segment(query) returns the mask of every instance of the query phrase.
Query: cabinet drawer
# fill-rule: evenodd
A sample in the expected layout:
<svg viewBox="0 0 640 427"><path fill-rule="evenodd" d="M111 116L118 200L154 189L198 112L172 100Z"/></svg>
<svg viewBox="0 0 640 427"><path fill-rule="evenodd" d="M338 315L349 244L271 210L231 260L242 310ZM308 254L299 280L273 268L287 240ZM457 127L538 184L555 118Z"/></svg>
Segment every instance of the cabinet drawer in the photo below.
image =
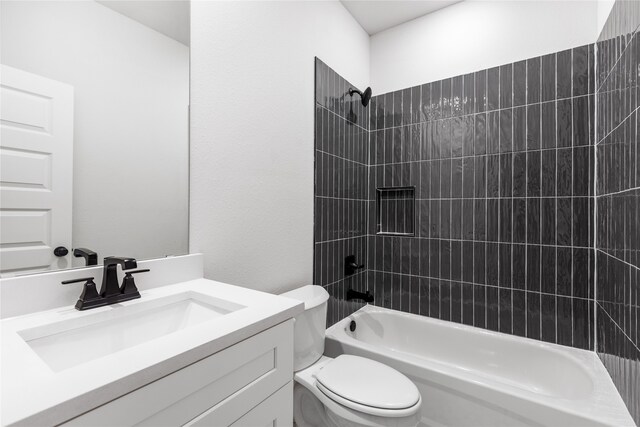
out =
<svg viewBox="0 0 640 427"><path fill-rule="evenodd" d="M279 427L291 427L293 424L293 381L291 381L260 403L244 415L231 424L232 427L264 426ZM217 427L221 425L229 425L229 417L224 415L220 416L212 411L208 411L188 424L189 427Z"/></svg>
<svg viewBox="0 0 640 427"><path fill-rule="evenodd" d="M126 425L171 426L184 425L205 412L213 414L230 412L234 413L229 422L221 425L229 424L293 379L293 320L289 320L223 350L69 421L66 425L101 426Z"/></svg>

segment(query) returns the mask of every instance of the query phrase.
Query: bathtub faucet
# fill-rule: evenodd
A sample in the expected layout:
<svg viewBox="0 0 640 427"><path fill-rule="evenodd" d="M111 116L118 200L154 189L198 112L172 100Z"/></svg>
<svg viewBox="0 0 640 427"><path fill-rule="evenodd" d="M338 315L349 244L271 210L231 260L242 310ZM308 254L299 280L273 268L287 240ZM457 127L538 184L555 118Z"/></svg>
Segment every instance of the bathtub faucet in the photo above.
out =
<svg viewBox="0 0 640 427"><path fill-rule="evenodd" d="M365 264L359 265L355 262L355 255L350 255L345 258L345 275L347 276L352 275L359 269L363 269Z"/></svg>
<svg viewBox="0 0 640 427"><path fill-rule="evenodd" d="M352 289L348 289L347 292L346 297L347 301L350 301L355 299L362 300L367 303L371 303L375 300L373 296L368 289L364 294L363 292L359 292Z"/></svg>

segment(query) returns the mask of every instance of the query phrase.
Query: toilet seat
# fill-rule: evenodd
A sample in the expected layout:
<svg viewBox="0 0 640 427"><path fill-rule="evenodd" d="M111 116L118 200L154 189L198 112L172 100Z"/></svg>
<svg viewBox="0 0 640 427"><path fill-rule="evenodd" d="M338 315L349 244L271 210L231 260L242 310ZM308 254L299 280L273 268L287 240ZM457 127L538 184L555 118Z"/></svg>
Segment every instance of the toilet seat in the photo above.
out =
<svg viewBox="0 0 640 427"><path fill-rule="evenodd" d="M315 373L316 387L327 397L339 404L356 411L371 415L383 417L403 417L414 414L421 403L421 396L416 386L405 376L391 367L370 359L351 355L341 355L327 363Z"/></svg>

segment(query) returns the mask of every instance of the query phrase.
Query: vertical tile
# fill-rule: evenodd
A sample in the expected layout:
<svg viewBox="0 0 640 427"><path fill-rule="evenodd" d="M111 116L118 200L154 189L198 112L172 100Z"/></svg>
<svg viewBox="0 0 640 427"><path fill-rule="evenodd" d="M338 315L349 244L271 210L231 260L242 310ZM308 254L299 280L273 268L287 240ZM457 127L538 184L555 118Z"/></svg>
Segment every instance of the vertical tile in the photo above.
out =
<svg viewBox="0 0 640 427"><path fill-rule="evenodd" d="M448 78L441 81L441 104L442 118L448 118L452 116L452 79Z"/></svg>
<svg viewBox="0 0 640 427"><path fill-rule="evenodd" d="M536 244L541 242L541 198L528 198L527 201L527 243L532 244Z"/></svg>
<svg viewBox="0 0 640 427"><path fill-rule="evenodd" d="M494 154L500 151L500 111L492 111L487 114L486 129L487 133L486 134L486 152L490 154Z"/></svg>
<svg viewBox="0 0 640 427"><path fill-rule="evenodd" d="M557 135L556 130L556 102L546 102L541 105L541 148L555 148Z"/></svg>
<svg viewBox="0 0 640 427"><path fill-rule="evenodd" d="M499 301L498 288L490 286L486 286L486 328L491 330L498 331L499 325L499 319L498 321L499 311L498 309L499 305Z"/></svg>
<svg viewBox="0 0 640 427"><path fill-rule="evenodd" d="M497 110L499 107L500 77L500 71L499 67L494 67L487 70L487 111Z"/></svg>
<svg viewBox="0 0 640 427"><path fill-rule="evenodd" d="M527 59L527 104L534 104L540 102L541 98L541 58L539 57Z"/></svg>
<svg viewBox="0 0 640 427"><path fill-rule="evenodd" d="M462 97L463 114L466 115L472 114L476 112L475 107L475 81L474 74L466 74L463 78L463 99Z"/></svg>
<svg viewBox="0 0 640 427"><path fill-rule="evenodd" d="M485 286L479 285L473 285L473 310L473 325L477 327L486 328L486 303Z"/></svg>
<svg viewBox="0 0 640 427"><path fill-rule="evenodd" d="M483 112L487 110L487 75L486 70L482 70L474 73L475 97L475 111L479 112Z"/></svg>
<svg viewBox="0 0 640 427"><path fill-rule="evenodd" d="M556 297L553 295L541 294L541 340L549 342L556 343Z"/></svg>
<svg viewBox="0 0 640 427"><path fill-rule="evenodd" d="M527 150L535 150L541 147L540 137L541 139L541 108L540 104L535 104L533 105L529 105L526 107L527 115Z"/></svg>
<svg viewBox="0 0 640 427"><path fill-rule="evenodd" d="M572 67L573 89L573 96L581 96L589 93L589 46L585 45L577 48L574 48L572 54Z"/></svg>
<svg viewBox="0 0 640 427"><path fill-rule="evenodd" d="M572 330L573 328L572 323L573 315L571 298L558 296L556 302L557 300L557 343L563 345L571 346L573 341L572 338Z"/></svg>
<svg viewBox="0 0 640 427"><path fill-rule="evenodd" d="M499 108L503 109L507 108L511 108L513 104L513 64L501 65L499 69L500 77L500 85L499 104Z"/></svg>
<svg viewBox="0 0 640 427"><path fill-rule="evenodd" d="M557 131L556 138L557 147L570 147L574 144L572 140L573 134L573 124L572 101L570 98L557 101L556 126Z"/></svg>
<svg viewBox="0 0 640 427"><path fill-rule="evenodd" d="M513 150L520 152L527 150L527 118L526 114L527 112L526 107L522 107L514 108L513 113Z"/></svg>
<svg viewBox="0 0 640 427"><path fill-rule="evenodd" d="M526 316L527 312L526 297L526 292L514 290L512 294L512 299L513 303L512 310L512 315L513 319L512 322L513 334L522 337L526 336Z"/></svg>
<svg viewBox="0 0 640 427"><path fill-rule="evenodd" d="M572 50L570 49L556 53L556 72L557 86L556 90L558 99L568 98L572 96Z"/></svg>
<svg viewBox="0 0 640 427"><path fill-rule="evenodd" d="M463 101L464 97L463 90L463 76L457 76L452 78L451 83L451 112L452 116L457 117L463 115Z"/></svg>
<svg viewBox="0 0 640 427"><path fill-rule="evenodd" d="M513 64L513 106L524 106L527 102L526 98L527 90L527 61L520 61Z"/></svg>
<svg viewBox="0 0 640 427"><path fill-rule="evenodd" d="M556 99L556 53L545 55L541 57L541 92L542 96L541 100L544 102L554 100Z"/></svg>
<svg viewBox="0 0 640 427"><path fill-rule="evenodd" d="M451 316L450 321L458 323L462 323L462 286L459 282L454 281L450 282L451 304Z"/></svg>
<svg viewBox="0 0 640 427"><path fill-rule="evenodd" d="M505 333L512 334L512 291L509 289L499 289L499 331Z"/></svg>
<svg viewBox="0 0 640 427"><path fill-rule="evenodd" d="M513 123L512 110L510 109L500 110L499 119L500 124L499 126L500 130L499 135L499 149L501 153L512 152L513 150Z"/></svg>
<svg viewBox="0 0 640 427"><path fill-rule="evenodd" d="M531 292L527 292L526 301L527 299L526 329L527 327L526 337L536 339L541 339L541 309L540 305L541 301L541 294Z"/></svg>

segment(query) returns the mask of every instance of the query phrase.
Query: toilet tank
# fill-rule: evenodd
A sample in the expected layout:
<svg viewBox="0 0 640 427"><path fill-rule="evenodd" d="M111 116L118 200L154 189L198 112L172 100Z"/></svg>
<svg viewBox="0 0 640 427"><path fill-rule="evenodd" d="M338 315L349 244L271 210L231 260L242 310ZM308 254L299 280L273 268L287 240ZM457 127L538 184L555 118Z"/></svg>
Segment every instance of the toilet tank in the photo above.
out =
<svg viewBox="0 0 640 427"><path fill-rule="evenodd" d="M327 302L329 295L327 291L320 286L308 285L280 295L282 296L304 302L304 311L299 315L295 317L294 330L294 371L299 371L315 363L322 355L324 351L324 345L326 325Z"/></svg>

